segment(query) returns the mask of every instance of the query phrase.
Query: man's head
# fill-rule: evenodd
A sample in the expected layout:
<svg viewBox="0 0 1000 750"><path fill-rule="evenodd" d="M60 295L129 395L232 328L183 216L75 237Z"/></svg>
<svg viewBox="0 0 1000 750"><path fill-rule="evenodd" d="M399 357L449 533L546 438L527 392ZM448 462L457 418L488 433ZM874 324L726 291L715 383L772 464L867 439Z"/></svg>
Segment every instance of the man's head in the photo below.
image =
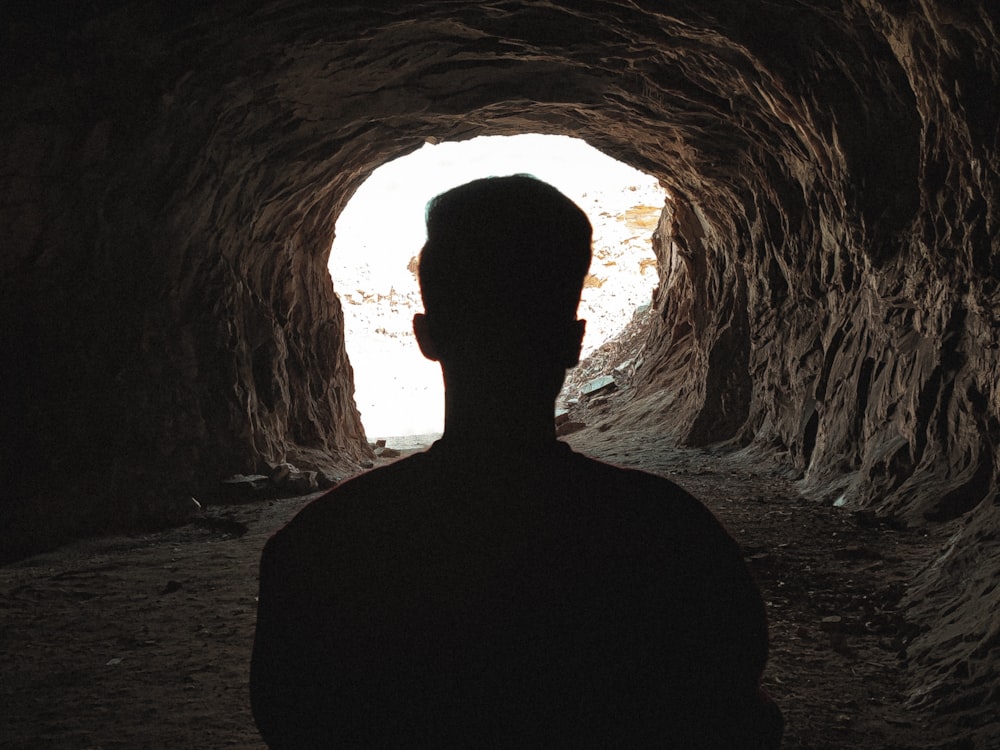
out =
<svg viewBox="0 0 1000 750"><path fill-rule="evenodd" d="M416 317L414 323L424 353L447 364L474 361L556 364L563 368L573 366L578 358L584 323L576 320L576 310L591 257L591 226L585 214L554 187L527 175L479 179L443 193L429 203L427 213L427 241L420 255L419 276L426 316Z"/></svg>

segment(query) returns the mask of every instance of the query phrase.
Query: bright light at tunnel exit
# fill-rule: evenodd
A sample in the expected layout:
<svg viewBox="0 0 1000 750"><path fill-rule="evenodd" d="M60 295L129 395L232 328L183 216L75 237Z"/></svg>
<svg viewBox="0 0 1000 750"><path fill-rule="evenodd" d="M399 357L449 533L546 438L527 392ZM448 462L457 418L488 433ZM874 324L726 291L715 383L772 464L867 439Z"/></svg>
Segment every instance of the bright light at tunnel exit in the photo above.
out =
<svg viewBox="0 0 1000 750"><path fill-rule="evenodd" d="M443 428L443 389L439 365L421 356L411 330L412 315L422 310L415 273L415 259L425 239L424 212L427 202L441 192L479 177L527 172L557 187L585 211L594 227L594 257L581 302L580 317L588 320L583 356L622 330L638 307L649 302L657 278L650 238L667 195L655 178L611 158L576 138L528 134L509 137L485 137L425 146L415 152L381 166L361 186L338 218L329 266L334 285L345 312L345 344L354 372L355 398L368 439L438 435Z"/></svg>

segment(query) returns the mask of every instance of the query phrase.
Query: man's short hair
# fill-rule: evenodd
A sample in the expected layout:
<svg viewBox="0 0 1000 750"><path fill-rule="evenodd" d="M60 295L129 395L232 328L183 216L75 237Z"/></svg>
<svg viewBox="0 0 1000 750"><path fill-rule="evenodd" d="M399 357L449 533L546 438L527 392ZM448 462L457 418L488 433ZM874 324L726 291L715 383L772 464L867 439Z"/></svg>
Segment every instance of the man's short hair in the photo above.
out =
<svg viewBox="0 0 1000 750"><path fill-rule="evenodd" d="M574 319L591 257L591 224L581 209L554 187L529 175L481 178L443 193L429 202L426 215L427 239L419 259L419 277L424 307L428 317L447 327L475 327L487 331L502 327L510 332L518 326L543 334L547 325Z"/></svg>

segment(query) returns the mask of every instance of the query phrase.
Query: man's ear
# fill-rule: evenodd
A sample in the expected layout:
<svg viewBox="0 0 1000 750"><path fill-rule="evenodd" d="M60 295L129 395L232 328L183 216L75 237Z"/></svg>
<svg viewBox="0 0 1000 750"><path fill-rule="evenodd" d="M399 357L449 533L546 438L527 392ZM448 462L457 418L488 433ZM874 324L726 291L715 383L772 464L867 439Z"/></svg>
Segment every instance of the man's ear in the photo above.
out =
<svg viewBox="0 0 1000 750"><path fill-rule="evenodd" d="M439 361L438 347L431 333L429 321L424 313L416 313L413 318L413 330L420 350L424 357L432 361Z"/></svg>
<svg viewBox="0 0 1000 750"><path fill-rule="evenodd" d="M582 319L574 320L572 326L567 333L566 341L560 364L568 369L574 367L579 363L582 346L582 340L585 334L586 320Z"/></svg>

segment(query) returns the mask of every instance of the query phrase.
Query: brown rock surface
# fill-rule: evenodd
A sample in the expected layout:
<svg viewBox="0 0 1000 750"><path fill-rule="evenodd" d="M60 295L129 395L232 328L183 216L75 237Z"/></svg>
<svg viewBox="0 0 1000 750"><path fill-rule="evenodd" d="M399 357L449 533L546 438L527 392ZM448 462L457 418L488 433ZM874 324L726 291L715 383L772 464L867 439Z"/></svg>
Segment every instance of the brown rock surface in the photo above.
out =
<svg viewBox="0 0 1000 750"><path fill-rule="evenodd" d="M606 2L336 3L285 0L209 4L118 1L94 3L11 3L3 11L0 172L0 306L3 329L3 556L16 556L79 534L174 520L193 507L189 499L234 473L261 473L286 460L307 471L343 472L371 458L358 418L342 337L343 319L325 267L336 215L371 169L423 142L527 131L572 134L662 179L676 200L655 234L661 280L655 321L627 403L611 421L698 446L723 442L788 470L817 501L843 497L843 508L953 532L939 559L921 570L906 599L926 627L910 649L913 704L967 713L967 727L981 724L998 695L1000 398L1000 142L1000 9L990 0L954 2L867 0Z"/></svg>

